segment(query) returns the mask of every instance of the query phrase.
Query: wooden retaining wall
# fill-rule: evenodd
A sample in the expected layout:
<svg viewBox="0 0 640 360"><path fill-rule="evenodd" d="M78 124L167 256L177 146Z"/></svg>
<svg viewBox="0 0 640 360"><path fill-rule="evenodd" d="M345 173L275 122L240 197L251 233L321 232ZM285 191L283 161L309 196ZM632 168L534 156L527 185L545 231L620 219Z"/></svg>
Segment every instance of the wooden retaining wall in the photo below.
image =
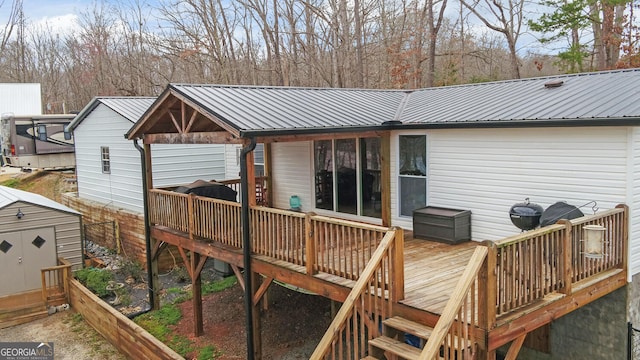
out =
<svg viewBox="0 0 640 360"><path fill-rule="evenodd" d="M185 359L118 311L114 309L88 290L78 281L72 279L69 285L71 307L83 316L84 320L122 353L132 359Z"/></svg>
<svg viewBox="0 0 640 360"><path fill-rule="evenodd" d="M121 243L122 255L131 259L135 259L146 267L146 251L144 233L144 218L143 214L138 213L100 203L95 201L79 198L76 193L66 193L62 195L61 203L81 213L83 224L87 224L100 223L108 221L116 221L118 225L118 235ZM171 269L176 265L182 265L182 260L176 247L170 247L161 253L159 259L158 264L160 271L166 271ZM114 243L101 243L101 245L115 250L117 245Z"/></svg>

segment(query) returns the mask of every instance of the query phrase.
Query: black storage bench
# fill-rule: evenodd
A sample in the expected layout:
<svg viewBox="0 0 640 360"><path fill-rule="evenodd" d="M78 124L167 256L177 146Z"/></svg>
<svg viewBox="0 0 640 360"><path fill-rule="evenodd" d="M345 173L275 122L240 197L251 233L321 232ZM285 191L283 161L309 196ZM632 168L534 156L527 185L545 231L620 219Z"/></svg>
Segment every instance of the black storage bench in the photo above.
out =
<svg viewBox="0 0 640 360"><path fill-rule="evenodd" d="M452 244L457 244L471 239L471 210L465 210L453 209L428 206L426 207L414 210L413 215L413 232L414 238L427 239Z"/></svg>

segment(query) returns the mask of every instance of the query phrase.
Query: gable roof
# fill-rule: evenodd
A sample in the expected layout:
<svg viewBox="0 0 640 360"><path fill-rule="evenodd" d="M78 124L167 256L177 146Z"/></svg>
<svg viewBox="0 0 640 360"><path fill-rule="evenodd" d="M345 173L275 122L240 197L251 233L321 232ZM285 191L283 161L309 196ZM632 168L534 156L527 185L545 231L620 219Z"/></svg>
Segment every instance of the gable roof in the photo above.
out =
<svg viewBox="0 0 640 360"><path fill-rule="evenodd" d="M120 115L124 118L133 123L139 120L140 118L154 101L156 97L95 97L87 104L67 127L67 131L72 131L101 104L103 104Z"/></svg>
<svg viewBox="0 0 640 360"><path fill-rule="evenodd" d="M237 137L272 136L284 134L323 133L368 130L426 128L543 126L636 125L640 124L640 69L612 71L554 76L412 90L372 90L350 89L171 84L126 135L131 139L141 137L146 134L174 133L179 132L167 115L168 112L179 113L178 100L201 113L210 121L201 121L190 132L211 132L225 130Z"/></svg>
<svg viewBox="0 0 640 360"><path fill-rule="evenodd" d="M0 209L17 202L22 202L40 206L73 214L80 215L80 213L70 208L38 194L36 194L20 190L4 186L0 186Z"/></svg>

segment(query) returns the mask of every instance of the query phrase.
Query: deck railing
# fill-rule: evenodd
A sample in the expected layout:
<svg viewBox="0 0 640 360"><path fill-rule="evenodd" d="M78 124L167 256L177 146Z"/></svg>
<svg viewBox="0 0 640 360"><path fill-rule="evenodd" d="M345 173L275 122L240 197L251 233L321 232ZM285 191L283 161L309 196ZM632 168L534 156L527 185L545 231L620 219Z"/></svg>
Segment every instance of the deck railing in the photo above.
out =
<svg viewBox="0 0 640 360"><path fill-rule="evenodd" d="M72 264L63 258L58 258L59 265L41 269L42 293L42 299L46 306L48 306L56 302L69 303L69 293L68 282L71 277L71 270Z"/></svg>
<svg viewBox="0 0 640 360"><path fill-rule="evenodd" d="M402 229L395 228L386 233L366 266L351 292L346 299L310 358L316 360L328 358L333 359L361 359L367 356L367 341L380 335L381 321L391 316L393 304L402 299L404 295L404 283L397 276L403 276L403 255L404 241Z"/></svg>
<svg viewBox="0 0 640 360"><path fill-rule="evenodd" d="M389 228L305 213L257 206L251 206L250 211L250 228L253 253L305 267L307 274L312 275L321 272L356 281ZM197 196L191 194L187 195L159 189L149 190L150 218L152 223L188 234L190 239L196 238L218 242L238 249L242 249L241 204L234 202Z"/></svg>
<svg viewBox="0 0 640 360"><path fill-rule="evenodd" d="M485 293L481 287L482 281L486 276L488 270L487 261L488 248L483 246L477 246L462 276L456 286L440 317L419 357L420 360L451 359L475 359L478 348L477 337L474 333L483 322L478 318L486 316L483 311L486 302Z"/></svg>
<svg viewBox="0 0 640 360"><path fill-rule="evenodd" d="M625 268L627 224L626 218L628 211L626 206L622 206L593 215L570 220L563 220L553 225L527 232L495 242L496 250L495 288L496 292L496 315L505 314L518 308L529 305L553 293L571 293L573 284L602 272L616 268ZM585 249L583 227L594 224L605 226L605 255L600 259L588 258L584 256Z"/></svg>

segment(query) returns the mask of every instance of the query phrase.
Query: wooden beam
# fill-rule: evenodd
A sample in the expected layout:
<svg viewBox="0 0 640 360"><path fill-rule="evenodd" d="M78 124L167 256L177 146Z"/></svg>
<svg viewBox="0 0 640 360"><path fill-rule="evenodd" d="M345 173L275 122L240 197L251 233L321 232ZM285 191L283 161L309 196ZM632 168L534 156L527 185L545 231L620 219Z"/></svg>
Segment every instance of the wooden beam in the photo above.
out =
<svg viewBox="0 0 640 360"><path fill-rule="evenodd" d="M245 290L245 286L244 279L243 275L238 266L234 265L231 264L230 266L235 275L240 286L243 291Z"/></svg>
<svg viewBox="0 0 640 360"><path fill-rule="evenodd" d="M234 135L239 137L239 131L217 116L217 114L214 114L193 102L189 99L178 93L172 91L172 95L188 105L207 119L219 127Z"/></svg>
<svg viewBox="0 0 640 360"><path fill-rule="evenodd" d="M135 124L129 135L129 140L136 138L141 138L143 134L147 132L157 122L157 118L161 117L165 110L167 110L178 100L169 92L168 92L162 94L151 107L148 112L148 116Z"/></svg>
<svg viewBox="0 0 640 360"><path fill-rule="evenodd" d="M274 280L273 277L269 277L265 279L264 279L261 285L253 296L253 305L256 307Z"/></svg>
<svg viewBox="0 0 640 360"><path fill-rule="evenodd" d="M573 248L572 244L573 240L572 229L573 227L570 221L565 219L560 219L557 223L565 225L565 235L563 239L561 239L562 243L561 247L562 255L562 262L561 275L563 284L559 291L564 294L569 295L572 293L573 269L572 268Z"/></svg>
<svg viewBox="0 0 640 360"><path fill-rule="evenodd" d="M387 131L365 131L361 132L352 132L328 133L288 135L262 136L256 136L256 143L262 143L293 142L339 139L350 139L358 137L364 138L365 137L381 137L386 133L390 133Z"/></svg>
<svg viewBox="0 0 640 360"><path fill-rule="evenodd" d="M193 109L192 108L192 113L189 120L184 132L185 133L189 133L194 123L197 118L197 116L199 113Z"/></svg>
<svg viewBox="0 0 640 360"><path fill-rule="evenodd" d="M519 337L514 340L513 341L505 357L505 360L516 360L519 352L525 339L527 334L523 334L523 335Z"/></svg>
<svg viewBox="0 0 640 360"><path fill-rule="evenodd" d="M190 264L190 261L185 252L182 246L177 246L182 259L185 266L191 279L193 279L193 275L191 267L187 264Z"/></svg>
<svg viewBox="0 0 640 360"><path fill-rule="evenodd" d="M244 140L235 137L231 134L225 131L217 131L213 132L177 133L144 134L144 144L222 144L242 144Z"/></svg>
<svg viewBox="0 0 640 360"><path fill-rule="evenodd" d="M181 134L183 133L182 129L178 123L178 122L173 114L169 108L168 114L170 118L177 130L179 134Z"/></svg>
<svg viewBox="0 0 640 360"><path fill-rule="evenodd" d="M184 133L186 128L186 104L183 102L181 102L181 124L180 133Z"/></svg>

